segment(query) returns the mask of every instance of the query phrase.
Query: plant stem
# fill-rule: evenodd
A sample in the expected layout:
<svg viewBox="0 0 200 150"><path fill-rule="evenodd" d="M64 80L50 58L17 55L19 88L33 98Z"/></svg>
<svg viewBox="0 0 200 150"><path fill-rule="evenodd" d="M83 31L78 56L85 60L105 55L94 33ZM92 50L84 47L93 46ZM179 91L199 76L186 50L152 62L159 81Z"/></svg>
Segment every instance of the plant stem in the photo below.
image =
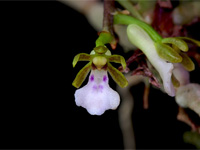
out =
<svg viewBox="0 0 200 150"><path fill-rule="evenodd" d="M114 13L115 7L115 5L114 0L104 0L104 11L103 26L103 31L105 31L109 32L113 35L114 34L113 25L113 17L112 13Z"/></svg>
<svg viewBox="0 0 200 150"><path fill-rule="evenodd" d="M161 41L162 39L162 37L148 24L135 18L134 17L122 14L118 14L114 15L114 24L122 24L124 25L135 24L139 26L144 29L155 42Z"/></svg>
<svg viewBox="0 0 200 150"><path fill-rule="evenodd" d="M99 35L98 39L96 41L96 47L105 45L106 44L110 43L110 44L113 50L114 49L116 48L117 40L116 40L114 35L113 20L113 14L115 10L115 1L113 0L104 0L104 11L103 26L102 30Z"/></svg>
<svg viewBox="0 0 200 150"><path fill-rule="evenodd" d="M136 17L138 19L144 21L143 17L141 16L139 12L134 8L136 7L133 7L132 3L128 0L116 0L118 3L130 12L132 16Z"/></svg>

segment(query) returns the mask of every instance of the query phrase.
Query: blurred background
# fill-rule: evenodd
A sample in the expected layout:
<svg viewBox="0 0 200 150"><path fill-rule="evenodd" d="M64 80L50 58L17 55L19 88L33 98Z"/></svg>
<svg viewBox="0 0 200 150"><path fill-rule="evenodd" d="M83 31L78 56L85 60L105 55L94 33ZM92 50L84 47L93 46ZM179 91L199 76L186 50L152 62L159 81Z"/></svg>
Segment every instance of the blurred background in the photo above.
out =
<svg viewBox="0 0 200 150"><path fill-rule="evenodd" d="M1 42L3 55L2 70L3 77L2 79L3 87L0 105L0 136L2 139L0 142L0 148L51 148L55 149L59 148L68 149L124 149L122 134L119 124L118 115L118 109L115 111L110 110L105 112L102 116L91 116L85 109L76 106L74 99L74 93L76 89L71 84L79 70L86 64L79 62L73 70L72 65L73 56L81 52L88 53L95 47L95 41L98 37L97 32L88 22L86 18L80 13L57 1L45 1L27 2L23 1L13 2L5 2L0 2L1 30L1 35L3 40ZM178 112L178 107L174 99L153 88L150 89L149 102L149 109L143 110L143 100L142 102L144 85L142 83L130 89L134 97L134 109L132 117L133 124L137 149L154 149L158 148L189 149L196 148L192 145L184 143L182 137L184 132L191 129L184 122L177 121L176 116ZM200 83L197 78L200 74L198 69L190 73L192 81ZM128 54L124 54L120 46L112 53L116 54L121 54L128 58ZM114 82L110 78L111 88L116 89ZM83 84L87 84L87 79ZM195 27L199 30L199 26Z"/></svg>

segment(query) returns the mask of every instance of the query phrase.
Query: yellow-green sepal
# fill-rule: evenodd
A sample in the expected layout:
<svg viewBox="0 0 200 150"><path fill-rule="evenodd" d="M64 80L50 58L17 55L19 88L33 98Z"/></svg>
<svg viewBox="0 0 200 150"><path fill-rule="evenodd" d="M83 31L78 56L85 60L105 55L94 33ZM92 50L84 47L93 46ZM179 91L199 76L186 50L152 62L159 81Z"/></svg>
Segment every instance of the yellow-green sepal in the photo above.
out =
<svg viewBox="0 0 200 150"><path fill-rule="evenodd" d="M180 53L181 52L179 48L175 45L172 45L172 48L178 53Z"/></svg>
<svg viewBox="0 0 200 150"><path fill-rule="evenodd" d="M124 58L125 57L123 57L119 55L110 55L112 56L107 56L107 58L109 61L110 62L120 63L122 65L123 69L126 69L126 62Z"/></svg>
<svg viewBox="0 0 200 150"><path fill-rule="evenodd" d="M186 41L187 41L191 42L199 47L200 47L200 41L192 39L193 38L185 37L175 37Z"/></svg>
<svg viewBox="0 0 200 150"><path fill-rule="evenodd" d="M77 54L74 58L72 64L74 68L75 66L76 65L78 61L91 61L93 57L94 56L84 53L81 53Z"/></svg>
<svg viewBox="0 0 200 150"><path fill-rule="evenodd" d="M182 57L178 54L178 52L169 46L165 44L158 42L157 42L154 44L158 54L161 58L172 63L178 63L182 61Z"/></svg>
<svg viewBox="0 0 200 150"><path fill-rule="evenodd" d="M163 43L171 44L176 46L181 50L185 52L189 51L188 50L188 45L187 44L184 40L174 37L168 37L170 38L165 38L160 41Z"/></svg>
<svg viewBox="0 0 200 150"><path fill-rule="evenodd" d="M91 69L92 65L92 61L91 61L83 67L78 73L76 76L76 77L73 82L72 84L74 87L79 88L85 79Z"/></svg>
<svg viewBox="0 0 200 150"><path fill-rule="evenodd" d="M193 62L188 55L184 53L180 53L181 57L183 58L181 63L186 70L189 71L193 71L195 68L195 66Z"/></svg>
<svg viewBox="0 0 200 150"><path fill-rule="evenodd" d="M108 62L107 65L107 69L113 79L119 86L123 88L127 86L128 84L128 82L124 76L120 71L115 68Z"/></svg>

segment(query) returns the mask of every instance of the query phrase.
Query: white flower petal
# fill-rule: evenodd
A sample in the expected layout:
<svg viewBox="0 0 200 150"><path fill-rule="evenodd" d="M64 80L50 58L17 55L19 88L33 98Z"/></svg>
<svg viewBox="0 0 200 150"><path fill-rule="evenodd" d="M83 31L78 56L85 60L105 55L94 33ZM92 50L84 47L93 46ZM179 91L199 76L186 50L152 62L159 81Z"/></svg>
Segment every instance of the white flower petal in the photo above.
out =
<svg viewBox="0 0 200 150"><path fill-rule="evenodd" d="M173 71L173 73L177 80L179 81L181 87L182 86L190 83L190 81L189 77L190 79L189 72L186 70L185 69L182 65L183 64L177 63L175 63L174 66L175 67Z"/></svg>
<svg viewBox="0 0 200 150"><path fill-rule="evenodd" d="M143 51L143 52L147 57L150 62L156 69L159 73L162 79L164 88L166 93L171 96L175 96L175 90L171 80L172 72L173 68L174 68L172 63L169 63L164 60L158 56L156 49L154 45L154 42L148 34L140 27L136 25L132 24L128 26L127 30L127 34L129 39L132 44L136 46Z"/></svg>
<svg viewBox="0 0 200 150"><path fill-rule="evenodd" d="M87 109L88 112L93 115L102 115L106 110L111 109L116 109L118 106L120 102L120 98L118 93L109 87L107 71L101 70L102 71L96 70L92 70L90 75L89 78L88 84L81 88L75 91L75 101L77 106L81 106Z"/></svg>
<svg viewBox="0 0 200 150"><path fill-rule="evenodd" d="M178 104L182 107L192 107L190 106L194 107L191 105L197 105L195 106L199 105L199 107L198 111L200 115L200 86L199 84L191 83L189 84L188 84L184 86L179 87L177 90L175 99Z"/></svg>

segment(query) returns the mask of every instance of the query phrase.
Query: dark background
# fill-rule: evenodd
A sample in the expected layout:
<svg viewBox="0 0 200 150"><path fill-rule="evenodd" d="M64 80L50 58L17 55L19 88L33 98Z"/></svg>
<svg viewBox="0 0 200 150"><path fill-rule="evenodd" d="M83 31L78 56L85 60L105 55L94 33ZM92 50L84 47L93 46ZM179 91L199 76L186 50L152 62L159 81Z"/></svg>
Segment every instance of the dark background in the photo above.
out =
<svg viewBox="0 0 200 150"><path fill-rule="evenodd" d="M2 69L2 96L0 104L0 136L2 140L0 142L0 148L47 148L86 149L90 148L99 149L123 149L123 144L122 135L118 121L118 111L107 111L101 116L91 116L85 109L76 106L74 99L74 93L76 89L71 84L79 70L86 63L79 63L73 70L72 65L73 57L78 53L82 52L89 53L94 47L97 33L82 15L61 3L55 1L31 2L0 2L1 33ZM175 149L194 148L193 146L184 143L182 139L182 134L191 128L184 123L177 121L176 117L178 110L174 99L151 87L149 99L150 108L147 111L142 108L143 83L131 89L135 99L135 106L133 114L133 122L135 131L136 143L136 148L140 149L171 148ZM199 75L199 70L192 72L192 77L195 82L198 82L194 77ZM120 47L112 53L123 53ZM112 88L116 89L114 82L110 80Z"/></svg>

